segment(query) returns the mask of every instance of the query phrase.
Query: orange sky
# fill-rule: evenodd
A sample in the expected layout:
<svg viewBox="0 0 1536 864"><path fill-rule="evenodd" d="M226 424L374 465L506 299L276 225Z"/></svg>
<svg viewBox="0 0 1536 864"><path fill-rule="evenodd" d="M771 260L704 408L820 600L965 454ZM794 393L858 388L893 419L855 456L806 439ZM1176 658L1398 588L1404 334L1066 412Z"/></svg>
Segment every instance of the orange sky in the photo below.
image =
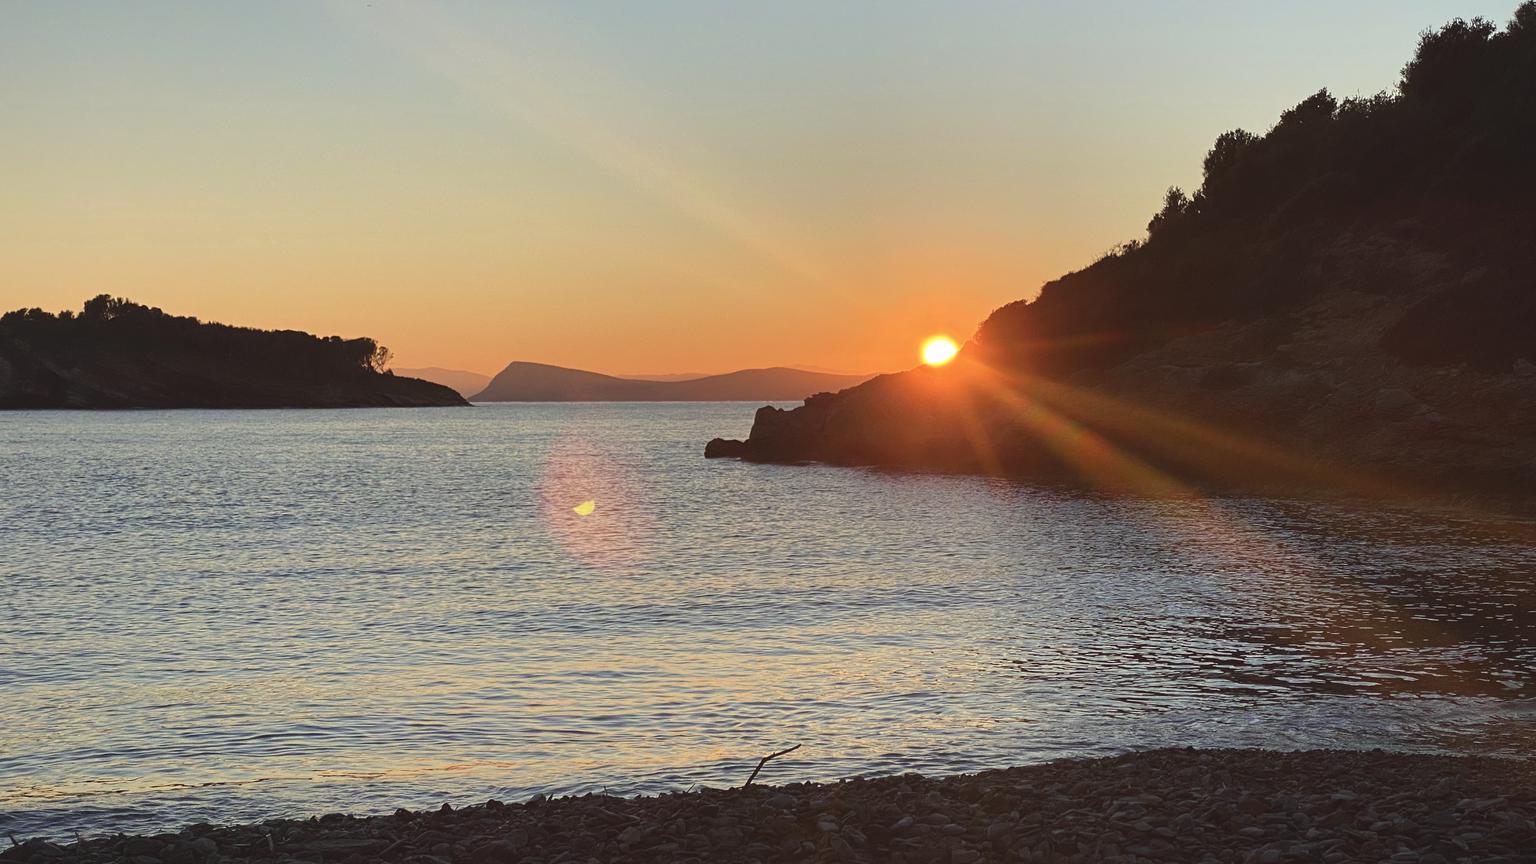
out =
<svg viewBox="0 0 1536 864"><path fill-rule="evenodd" d="M374 337L394 349L397 366L433 365L491 373L516 358L618 373L710 372L786 363L865 373L913 366L921 338L938 331L964 339L990 310L1140 233L1168 184L1197 184L1200 158L1217 133L1241 125L1261 132L1282 109L1325 84L1341 95L1389 87L1420 30L1458 14L1505 15L1503 5L1456 2L1295 3L1281 10L1223 3L1109 4L1088 11L1047 3L924 5L779 3L748 11L695 2L556 4L279 3L23 4L8 8L0 51L0 305L69 308L102 291L213 321Z"/></svg>

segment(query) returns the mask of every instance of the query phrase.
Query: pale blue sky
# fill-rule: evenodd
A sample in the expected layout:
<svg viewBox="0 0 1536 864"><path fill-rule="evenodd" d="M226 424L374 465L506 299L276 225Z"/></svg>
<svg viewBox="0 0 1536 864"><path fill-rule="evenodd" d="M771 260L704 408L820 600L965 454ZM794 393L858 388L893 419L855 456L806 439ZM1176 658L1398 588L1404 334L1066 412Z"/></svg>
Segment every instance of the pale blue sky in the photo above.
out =
<svg viewBox="0 0 1536 864"><path fill-rule="evenodd" d="M0 306L71 307L104 290L207 318L380 337L407 366L433 364L490 371L515 358L626 372L799 363L858 370L909 366L915 339L938 330L964 337L989 310L1141 233L1165 186L1197 184L1201 158L1216 134L1238 126L1262 132L1282 110L1324 85L1341 97L1391 88L1420 31L1460 15L1506 20L1515 2L1392 2L810 3L316 3L4 3L0 8Z"/></svg>

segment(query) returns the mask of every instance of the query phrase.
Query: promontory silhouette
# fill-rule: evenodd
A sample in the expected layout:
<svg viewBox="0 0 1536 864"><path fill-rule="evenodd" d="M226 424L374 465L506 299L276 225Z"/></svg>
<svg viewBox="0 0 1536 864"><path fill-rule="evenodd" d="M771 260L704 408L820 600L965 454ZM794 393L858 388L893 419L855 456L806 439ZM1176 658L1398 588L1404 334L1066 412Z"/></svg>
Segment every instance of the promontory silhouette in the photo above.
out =
<svg viewBox="0 0 1536 864"><path fill-rule="evenodd" d="M844 375L781 367L745 370L684 380L652 380L632 379L544 364L515 361L502 370L483 391L471 397L476 402L505 401L797 401L817 393L845 388L869 379L869 375Z"/></svg>
<svg viewBox="0 0 1536 864"><path fill-rule="evenodd" d="M447 386L466 398L470 397L484 389L490 380L490 376L470 371L437 367L405 368L395 367L391 369L396 375L419 379Z"/></svg>
<svg viewBox="0 0 1536 864"><path fill-rule="evenodd" d="M1371 492L1421 488L1536 489L1536 3L1525 2L1504 29L1481 19L1458 20L1424 35L1395 92L1343 100L1321 90L1285 112L1264 135L1234 129L1218 137L1205 159L1203 183L1192 195L1170 188L1144 239L1126 243L1090 266L1046 284L1037 298L996 309L951 365L889 375L788 411L762 408L746 442L712 441L706 453L769 461L812 460L1050 478L1114 489L1174 492L1189 485L1259 483Z"/></svg>
<svg viewBox="0 0 1536 864"><path fill-rule="evenodd" d="M369 338L320 337L297 331L269 331L204 322L102 294L85 303L82 312L53 314L35 308L12 311L0 318L0 408L23 409L348 407L465 405L463 398L447 387L386 372L390 352Z"/></svg>

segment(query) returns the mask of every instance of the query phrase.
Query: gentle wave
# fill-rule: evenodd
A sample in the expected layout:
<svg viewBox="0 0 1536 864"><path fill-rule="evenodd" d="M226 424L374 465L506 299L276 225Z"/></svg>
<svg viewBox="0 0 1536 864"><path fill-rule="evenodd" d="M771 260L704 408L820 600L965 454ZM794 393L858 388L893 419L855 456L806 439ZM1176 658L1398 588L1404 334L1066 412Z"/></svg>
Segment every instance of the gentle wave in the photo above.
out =
<svg viewBox="0 0 1536 864"><path fill-rule="evenodd" d="M1195 502L1116 500L983 479L701 460L700 441L745 429L742 405L490 405L472 410L22 413L0 418L7 495L0 496L0 657L0 830L23 835L162 830L192 823L598 791L620 794L739 784L761 754L796 741L803 749L771 764L769 782L905 772L942 773L1155 746L1383 747L1428 752L1529 753L1536 563L1528 525L1281 500L1223 499Z"/></svg>

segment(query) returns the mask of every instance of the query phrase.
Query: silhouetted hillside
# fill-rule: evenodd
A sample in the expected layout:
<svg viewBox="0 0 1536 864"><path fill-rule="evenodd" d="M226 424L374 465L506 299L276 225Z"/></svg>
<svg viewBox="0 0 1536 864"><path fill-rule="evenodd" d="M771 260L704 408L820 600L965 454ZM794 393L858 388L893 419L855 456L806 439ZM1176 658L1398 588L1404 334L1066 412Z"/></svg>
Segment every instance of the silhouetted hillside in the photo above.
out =
<svg viewBox="0 0 1536 864"><path fill-rule="evenodd" d="M322 338L296 331L267 331L202 322L102 294L86 303L81 313L50 314L39 309L15 310L0 317L0 408L336 407L462 405L465 401L447 387L384 372L390 353L371 339Z"/></svg>
<svg viewBox="0 0 1536 864"><path fill-rule="evenodd" d="M391 369L396 375L419 379L443 385L453 389L466 399L484 389L491 379L488 375L462 370L446 369L438 367L410 368L397 368Z"/></svg>
<svg viewBox="0 0 1536 864"><path fill-rule="evenodd" d="M844 388L866 380L869 376L839 375L779 367L747 370L680 381L629 379L544 364L517 361L510 364L481 392L472 397L473 401L791 401L803 399L815 393Z"/></svg>
<svg viewBox="0 0 1536 864"><path fill-rule="evenodd" d="M1144 239L1127 243L1090 266L1046 284L1034 301L1017 301L992 313L952 367L888 376L789 413L762 411L745 446L716 445L713 451L763 459L895 464L1027 475L1074 476L1107 469L1127 486L1126 472L1240 482L1273 471L1286 481L1327 483L1333 461L1453 484L1536 484L1536 122L1536 3L1526 2L1504 30L1478 18L1426 32L1395 93L1339 101L1324 90L1301 101L1261 136L1238 129L1220 136L1204 159L1204 181L1192 195L1170 188ZM1092 469L1066 440L1111 455ZM1252 457L1260 441L1268 459Z"/></svg>
<svg viewBox="0 0 1536 864"><path fill-rule="evenodd" d="M1204 182L1192 196L1171 188L1143 243L1133 241L1090 267L1047 284L1034 302L1016 302L996 311L977 334L977 342L1001 359L1046 368L1072 368L1118 360L1139 348L1194 329L1304 304L1329 287L1351 287L1403 297L1415 295L1385 336L1383 346L1409 361L1464 362L1505 370L1536 347L1536 291L1532 291L1536 222L1536 4L1525 3L1503 33L1482 19L1454 22L1423 37L1415 57L1404 67L1398 94L1339 100L1322 90L1282 114L1278 123L1262 137L1238 129L1220 136L1204 159ZM1441 259L1445 266L1433 274L1416 269L1409 253Z"/></svg>

